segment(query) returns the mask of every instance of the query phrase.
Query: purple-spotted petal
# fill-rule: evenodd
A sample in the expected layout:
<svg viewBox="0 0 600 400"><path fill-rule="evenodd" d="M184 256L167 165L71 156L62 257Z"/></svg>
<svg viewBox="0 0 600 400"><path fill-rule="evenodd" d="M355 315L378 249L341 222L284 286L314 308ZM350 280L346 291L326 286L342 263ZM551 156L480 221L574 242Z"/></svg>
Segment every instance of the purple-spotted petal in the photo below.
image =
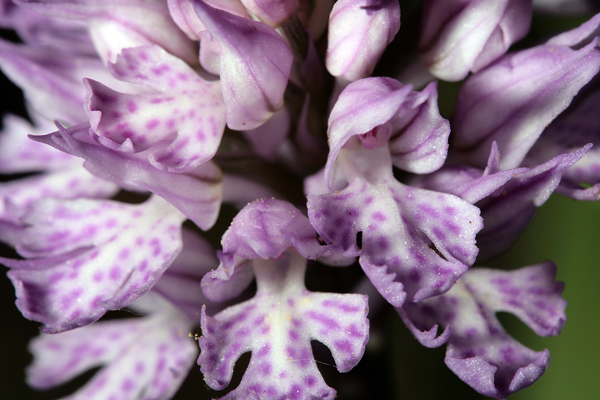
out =
<svg viewBox="0 0 600 400"><path fill-rule="evenodd" d="M168 203L158 197L154 197L140 205L129 205L116 202L78 199L69 201L49 199L36 202L32 207L32 211L22 219L26 226L21 233L17 246L19 253L31 259L23 260L2 259L2 263L12 268L7 274L15 286L17 295L17 305L26 318L42 322L45 326L44 331L54 333L90 324L102 316L107 310L122 308L149 290L175 258L181 249L180 225L186 218Z"/></svg>
<svg viewBox="0 0 600 400"><path fill-rule="evenodd" d="M355 81L370 76L385 49L392 42L400 27L400 8L398 2L393 0L339 0L334 5L329 18L329 28L326 64L328 71L334 76L341 76L350 81Z"/></svg>
<svg viewBox="0 0 600 400"><path fill-rule="evenodd" d="M256 397L262 399L303 398L335 399L335 391L327 386L317 368L309 341L317 340L329 347L339 371L347 372L361 359L368 336L367 300L365 295L351 294L311 293L304 286L305 259L293 250L278 260L253 260L258 289L253 299L229 308L212 317L202 316L202 336L199 341L201 352L199 363L208 385L216 389L221 389L227 386L232 376L234 363L243 352L252 351L250 363L239 386L223 398L232 399L244 399Z"/></svg>
<svg viewBox="0 0 600 400"><path fill-rule="evenodd" d="M579 90L595 76L600 69L600 50L597 46L597 38L580 48L580 43L600 22L600 13L581 27L558 36L543 45L507 55L484 70L470 77L462 87L458 96L453 128L455 143L470 162L483 167L492 141L497 141L502 157L500 165L504 169L518 167L547 125L567 107Z"/></svg>
<svg viewBox="0 0 600 400"><path fill-rule="evenodd" d="M360 255L359 262L374 285L389 302L399 308L407 294L410 301L417 301L447 291L474 261L478 251L475 245L475 235L482 227L482 221L477 208L454 196L410 187L397 182L392 174L390 157L386 146L375 150L343 150L340 154L342 170L353 172L349 186L341 191L319 196L308 196L308 212L310 220L322 239L340 254L348 257ZM361 155L365 157L360 165L366 165L364 175L357 165Z"/></svg>
<svg viewBox="0 0 600 400"><path fill-rule="evenodd" d="M192 64L196 63L196 56L193 44L176 25L171 18L166 3L162 0L131 0L124 2L117 0L17 0L17 4L42 14L64 18L84 21L87 25L98 54L106 62L114 62L118 54L125 48L158 44L174 55Z"/></svg>
<svg viewBox="0 0 600 400"><path fill-rule="evenodd" d="M108 66L114 77L123 81L145 85L154 90L154 93L136 94L127 94L119 93L95 81L87 80L88 93L85 106L92 128L100 137L100 142L106 146L115 149L121 149L128 139L137 153L155 147L149 155L149 160L156 168L179 172L185 172L211 159L219 146L225 125L225 109L218 82L210 82L203 79L185 63L157 46L123 50L116 63Z"/></svg>
<svg viewBox="0 0 600 400"><path fill-rule="evenodd" d="M118 192L119 187L112 182L96 177L79 165L72 165L71 167L60 170L46 172L46 173L4 183L0 183L0 219L20 224L20 218L29 210L29 206L35 201L43 198L66 199L89 198L109 198Z"/></svg>
<svg viewBox="0 0 600 400"><path fill-rule="evenodd" d="M315 259L327 253L328 247L320 244L315 231L306 217L290 203L274 199L260 199L249 204L239 212L222 238L223 251L219 256L221 263L218 269L207 273L202 280L202 288L206 296L213 301L225 301L237 296L250 284L253 278L251 264L246 260L255 258L270 259L277 259L292 246L306 258Z"/></svg>
<svg viewBox="0 0 600 400"><path fill-rule="evenodd" d="M479 392L490 397L503 398L533 383L543 374L550 360L548 350L536 352L520 344L507 334L495 316L496 312L505 311L516 315L539 335L552 336L559 334L566 319L564 311L567 303L561 296L564 284L554 281L555 267L552 263L548 262L512 271L474 269L466 273L448 293L414 304L407 304L399 313L423 334L436 323L451 329L445 362L453 372Z"/></svg>
<svg viewBox="0 0 600 400"><path fill-rule="evenodd" d="M286 43L274 29L263 23L244 18L214 8L198 0L194 2L194 10L207 29L221 44L220 66L220 82L227 111L227 124L231 129L246 130L258 127L283 105L283 92L287 85L293 57Z"/></svg>
<svg viewBox="0 0 600 400"><path fill-rule="evenodd" d="M529 30L531 18L531 0L499 0L490 2L485 0L428 0L424 5L423 17L419 47L421 58L434 76L445 80L458 81L466 77L469 72L479 70L503 55L513 43L525 36Z"/></svg>
<svg viewBox="0 0 600 400"><path fill-rule="evenodd" d="M35 140L45 143L65 152L85 159L88 162L84 165L95 174L114 181L125 187L141 188L152 192L168 201L204 230L208 229L213 225L217 218L221 203L222 189L221 184L222 174L216 165L211 162L207 162L186 173L172 173L156 169L148 161L148 157L145 153L133 154L111 150L94 142L89 135L89 124L82 124L68 129L59 126L59 131L48 135L31 137Z"/></svg>
<svg viewBox="0 0 600 400"><path fill-rule="evenodd" d="M188 338L191 327L190 322L178 316L165 313L159 313L148 317L102 322L76 330L55 335L42 334L30 343L30 350L34 357L34 362L27 368L27 379L29 384L38 389L47 389L66 382L91 368L102 367L89 382L72 395L62 399L69 400L81 399L98 400L110 399L117 400L139 399L144 400L167 400L172 397L183 381L192 365L197 352L193 341Z"/></svg>
<svg viewBox="0 0 600 400"><path fill-rule="evenodd" d="M319 244L315 231L306 217L290 203L275 199L261 199L251 203L239 212L222 238L223 253L232 254L248 259L259 258L267 259L269 258L276 259L286 250L292 246L306 258L315 259L325 252L326 248Z"/></svg>

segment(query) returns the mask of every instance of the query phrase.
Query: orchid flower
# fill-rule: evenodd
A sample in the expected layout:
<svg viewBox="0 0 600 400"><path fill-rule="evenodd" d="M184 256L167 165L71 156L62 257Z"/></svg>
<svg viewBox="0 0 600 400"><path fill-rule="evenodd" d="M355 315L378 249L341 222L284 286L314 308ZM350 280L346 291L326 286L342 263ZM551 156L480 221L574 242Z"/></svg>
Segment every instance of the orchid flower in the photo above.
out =
<svg viewBox="0 0 600 400"><path fill-rule="evenodd" d="M0 69L23 93L27 115L4 115L0 139L0 213L0 240L15 251L0 255L15 290L16 306L24 317L41 325L41 333L29 343L33 361L26 371L28 385L39 390L57 387L95 367L95 376L63 399L173 399L191 369L203 376L208 397L225 399L300 400L370 398L365 370L385 371L390 351L382 329L385 319L402 320L420 344L430 348L446 344L445 365L460 379L481 395L502 399L535 383L549 367L551 349L534 351L512 336L495 313L511 312L540 336L558 336L566 320L563 284L555 280L557 266L549 260L513 271L480 266L509 250L553 192L589 202L600 200L600 125L597 112L600 53L597 36L600 13L541 42L528 35L536 10L559 11L565 2L518 0L429 0L413 3L385 0L0 0L0 27L14 31L21 41L0 38ZM572 12L592 12L590 3L580 1ZM127 309L131 318L112 318L119 309ZM448 91L455 86L457 95L453 112ZM448 86L439 80L465 81ZM525 37L518 51L510 47Z"/></svg>

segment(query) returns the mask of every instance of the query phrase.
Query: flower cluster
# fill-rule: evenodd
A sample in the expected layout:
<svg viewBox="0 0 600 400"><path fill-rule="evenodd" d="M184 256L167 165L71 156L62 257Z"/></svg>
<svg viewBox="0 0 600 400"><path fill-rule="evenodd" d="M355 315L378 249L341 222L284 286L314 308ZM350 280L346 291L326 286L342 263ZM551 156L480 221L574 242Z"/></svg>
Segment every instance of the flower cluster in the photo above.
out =
<svg viewBox="0 0 600 400"><path fill-rule="evenodd" d="M30 119L6 115L0 141L0 173L21 175L0 185L0 241L14 247L20 258L0 258L16 291L16 305L26 318L43 323L43 333L30 344L34 359L27 371L28 382L35 388L52 388L96 366L103 367L69 399L171 399L196 360L209 388L223 391L231 382L235 363L243 353L252 352L240 384L222 399L334 399L336 394L320 373L310 341L318 341L329 349L338 372L348 372L360 362L369 339L370 318L388 302L422 346L446 346L445 364L479 394L501 399L536 382L550 364L549 350L533 351L510 336L495 315L500 311L514 314L540 336L557 336L566 320L563 290L551 261L507 271L476 266L508 250L553 191L583 201L600 201L600 150L593 146L599 133L600 49L598 45L599 13L578 27L516 52L508 49L530 31L532 0L427 0L410 9L408 18L422 15L412 43L399 44L395 38L402 31L400 3L396 0L56 0L4 0L0 2L0 26L16 31L21 41L0 40L0 69L23 91ZM314 292L304 284L307 265L317 273L332 266L361 269L361 278L342 292ZM442 117L438 108L437 80L463 81L451 120ZM98 321L109 311L128 307L143 317ZM228 225L217 250L209 240L217 220ZM220 211L223 203L237 212L232 222ZM198 324L200 355L191 336ZM561 7L540 2L540 7Z"/></svg>

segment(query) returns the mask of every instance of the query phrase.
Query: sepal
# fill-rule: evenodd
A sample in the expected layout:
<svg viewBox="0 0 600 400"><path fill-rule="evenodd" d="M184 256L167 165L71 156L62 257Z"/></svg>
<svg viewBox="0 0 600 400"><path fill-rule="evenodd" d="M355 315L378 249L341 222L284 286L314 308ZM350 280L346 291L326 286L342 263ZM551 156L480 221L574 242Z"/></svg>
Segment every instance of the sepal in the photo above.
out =
<svg viewBox="0 0 600 400"><path fill-rule="evenodd" d="M421 58L432 74L441 79L452 81L458 81L465 78L470 71L477 72L504 54L513 43L521 39L528 33L531 20L531 0L500 0L496 1L466 0L428 0L424 6L421 34L419 46Z"/></svg>
<svg viewBox="0 0 600 400"><path fill-rule="evenodd" d="M565 110L579 90L595 76L600 69L600 49L597 45L597 37L587 43L587 38L600 23L600 13L580 27L549 40L546 44L507 55L485 69L471 76L462 86L458 96L453 126L455 144L469 163L480 166L484 165L491 142L496 141L502 154L501 169L518 167L542 132L558 114Z"/></svg>
<svg viewBox="0 0 600 400"><path fill-rule="evenodd" d="M340 0L335 3L331 12L329 19L328 45L326 57L326 67L333 76L343 76L346 80L351 81L369 77L387 46L392 42L400 27L400 11L399 2L392 0Z"/></svg>
<svg viewBox="0 0 600 400"><path fill-rule="evenodd" d="M242 4L255 16L259 18L263 22L273 27L277 27L296 14L298 0L241 0Z"/></svg>
<svg viewBox="0 0 600 400"><path fill-rule="evenodd" d="M114 0L16 0L17 4L38 13L61 18L80 20L86 23L98 54L105 63L115 61L117 55L126 48L158 44L174 55L192 64L197 61L193 44L183 33L171 19L167 6L163 0L132 0L125 2Z"/></svg>
<svg viewBox="0 0 600 400"><path fill-rule="evenodd" d="M194 2L194 10L210 34L219 42L221 47L220 62L220 82L227 111L227 124L231 129L246 130L258 127L283 105L283 94L287 85L293 59L290 48L274 29L263 23L240 17L212 7L199 0Z"/></svg>
<svg viewBox="0 0 600 400"><path fill-rule="evenodd" d="M429 85L421 92L413 92L411 85L406 86L393 79L376 77L359 80L348 85L340 95L330 115L328 133L330 150L325 170L326 179L331 180L332 169L339 152L344 145L352 146L350 139L358 135L363 147L370 149L385 146L388 142L393 158L394 165L410 172L421 173L430 173L440 168L446 159L450 129L448 121L441 117L436 104L437 92L435 83Z"/></svg>

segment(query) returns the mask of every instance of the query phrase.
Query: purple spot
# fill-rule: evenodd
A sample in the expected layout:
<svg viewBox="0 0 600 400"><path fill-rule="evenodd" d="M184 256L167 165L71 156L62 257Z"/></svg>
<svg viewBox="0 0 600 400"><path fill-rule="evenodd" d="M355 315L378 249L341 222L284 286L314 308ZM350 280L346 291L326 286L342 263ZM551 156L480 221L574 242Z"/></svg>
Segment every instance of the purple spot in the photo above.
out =
<svg viewBox="0 0 600 400"><path fill-rule="evenodd" d="M139 375L141 375L144 371L144 364L140 362L139 361L136 365L135 369L135 373Z"/></svg>
<svg viewBox="0 0 600 400"><path fill-rule="evenodd" d="M50 285L54 285L59 282L63 278L64 274L65 273L59 272L53 274L49 277L48 282Z"/></svg>
<svg viewBox="0 0 600 400"><path fill-rule="evenodd" d="M261 393L262 391L262 386L259 384L255 384L248 386L248 392L253 392L257 394ZM259 396L256 397L260 398Z"/></svg>
<svg viewBox="0 0 600 400"><path fill-rule="evenodd" d="M390 247L389 240L386 236L380 236L377 240L377 244L380 250L382 251L386 251Z"/></svg>
<svg viewBox="0 0 600 400"><path fill-rule="evenodd" d="M304 382L306 386L311 387L315 385L317 381L315 377L311 375L308 375L304 377Z"/></svg>
<svg viewBox="0 0 600 400"><path fill-rule="evenodd" d="M439 239L442 240L446 240L446 235L439 227L435 226L432 230L434 235Z"/></svg>
<svg viewBox="0 0 600 400"><path fill-rule="evenodd" d="M349 354L353 354L351 353L353 352L351 343L347 340L337 340L339 341L335 341L335 347L342 352Z"/></svg>
<svg viewBox="0 0 600 400"><path fill-rule="evenodd" d="M126 248L125 248L121 250L118 255L118 258L122 260L127 259L129 254L129 250Z"/></svg>
<svg viewBox="0 0 600 400"><path fill-rule="evenodd" d="M269 354L270 350L271 349L270 344L267 343L259 350L258 355L259 357L263 357Z"/></svg>
<svg viewBox="0 0 600 400"><path fill-rule="evenodd" d="M357 307L350 305L344 303L336 300L329 299L322 301L322 305L325 307L332 307L347 313L355 313L361 311L362 307Z"/></svg>
<svg viewBox="0 0 600 400"><path fill-rule="evenodd" d="M374 213L373 212L372 218L383 222L384 220L385 222L387 218L386 217L382 212L378 211Z"/></svg>
<svg viewBox="0 0 600 400"><path fill-rule="evenodd" d="M166 64L161 64L163 65L160 65L151 69L151 73L152 71L155 75L159 75L159 76L169 71L170 71L170 67Z"/></svg>
<svg viewBox="0 0 600 400"><path fill-rule="evenodd" d="M418 283L420 282L422 278L422 274L418 267L412 267L410 271L408 276L410 280L414 283Z"/></svg>
<svg viewBox="0 0 600 400"><path fill-rule="evenodd" d="M133 112L137 111L138 107L136 103L133 101L131 100L127 102L127 108L130 113L135 113Z"/></svg>
<svg viewBox="0 0 600 400"><path fill-rule="evenodd" d="M47 342L45 345L45 347L49 350L55 351L59 351L62 350L62 346L60 343L54 342Z"/></svg>
<svg viewBox="0 0 600 400"><path fill-rule="evenodd" d="M272 368L271 363L264 361L266 362L261 363L261 364L259 367L260 370L263 375L267 376L271 374Z"/></svg>
<svg viewBox="0 0 600 400"><path fill-rule="evenodd" d="M156 371L157 372L162 371L164 368L166 364L166 360L164 358L160 358L157 364Z"/></svg>
<svg viewBox="0 0 600 400"><path fill-rule="evenodd" d="M117 226L118 222L116 218L110 218L110 219L106 221L105 226L108 228L112 228L116 226Z"/></svg>
<svg viewBox="0 0 600 400"><path fill-rule="evenodd" d="M146 127L149 131L150 130L154 129L159 126L160 122L158 119L151 119L146 123Z"/></svg>
<svg viewBox="0 0 600 400"><path fill-rule="evenodd" d="M349 335L353 337L361 337L365 336L360 332L356 326L357 325L351 324L346 330Z"/></svg>
<svg viewBox="0 0 600 400"><path fill-rule="evenodd" d="M292 358L290 359L295 360L296 356L296 350L293 348L289 346L286 346L286 353L287 357Z"/></svg>
<svg viewBox="0 0 600 400"><path fill-rule="evenodd" d="M289 336L292 341L297 341L299 339L299 335L296 331L290 330L289 332Z"/></svg>
<svg viewBox="0 0 600 400"><path fill-rule="evenodd" d="M452 222L448 221L446 221L445 224L446 229L453 233L455 235L460 235L461 233L461 228L457 225Z"/></svg>
<svg viewBox="0 0 600 400"><path fill-rule="evenodd" d="M290 389L290 393L289 395L290 399L295 400L297 400L301 398L302 394L302 390L300 385L296 384L294 384Z"/></svg>
<svg viewBox="0 0 600 400"><path fill-rule="evenodd" d="M329 329L335 329L339 328L339 326L335 320L326 316L326 315L312 311L306 313L307 316L312 319L318 322L324 326Z"/></svg>
<svg viewBox="0 0 600 400"><path fill-rule="evenodd" d="M305 348L301 350L300 351L300 356L298 362L299 360L300 367L305 368L307 367L314 358L311 350L306 348Z"/></svg>
<svg viewBox="0 0 600 400"><path fill-rule="evenodd" d="M91 304L93 308L101 308L102 297L101 295L97 295L91 302L90 304Z"/></svg>
<svg viewBox="0 0 600 400"><path fill-rule="evenodd" d="M62 307L65 308L70 308L74 301L78 299L79 297L83 292L84 291L80 288L74 290L70 293L67 295L62 297L61 302Z"/></svg>
<svg viewBox="0 0 600 400"><path fill-rule="evenodd" d="M128 379L127 379L123 382L122 386L122 390L125 391L129 391L134 388L133 387L134 385L132 381Z"/></svg>
<svg viewBox="0 0 600 400"><path fill-rule="evenodd" d="M103 273L101 271L97 271L93 276L93 280L96 282L100 282L103 278Z"/></svg>
<svg viewBox="0 0 600 400"><path fill-rule="evenodd" d="M109 278L112 280L116 280L120 278L121 274L121 270L119 266L115 265L115 267L114 265L110 271L109 276Z"/></svg>
<svg viewBox="0 0 600 400"><path fill-rule="evenodd" d="M512 306L516 308L521 308L523 305L521 301L516 299L509 299L508 301L507 299L507 304Z"/></svg>
<svg viewBox="0 0 600 400"><path fill-rule="evenodd" d="M515 349L510 346L507 346L500 349L500 353L505 361L510 364L516 362Z"/></svg>
<svg viewBox="0 0 600 400"><path fill-rule="evenodd" d="M152 248L153 246L153 251L152 255L155 256L157 256L160 252L161 251L159 239L157 238L153 238L149 243Z"/></svg>
<svg viewBox="0 0 600 400"><path fill-rule="evenodd" d="M455 216L457 212L455 208L453 207L448 206L444 208L444 212L449 216Z"/></svg>
<svg viewBox="0 0 600 400"><path fill-rule="evenodd" d="M416 207L418 207L421 213L425 214L430 217L437 218L439 217L439 214L437 210L430 205L428 204L420 204Z"/></svg>

